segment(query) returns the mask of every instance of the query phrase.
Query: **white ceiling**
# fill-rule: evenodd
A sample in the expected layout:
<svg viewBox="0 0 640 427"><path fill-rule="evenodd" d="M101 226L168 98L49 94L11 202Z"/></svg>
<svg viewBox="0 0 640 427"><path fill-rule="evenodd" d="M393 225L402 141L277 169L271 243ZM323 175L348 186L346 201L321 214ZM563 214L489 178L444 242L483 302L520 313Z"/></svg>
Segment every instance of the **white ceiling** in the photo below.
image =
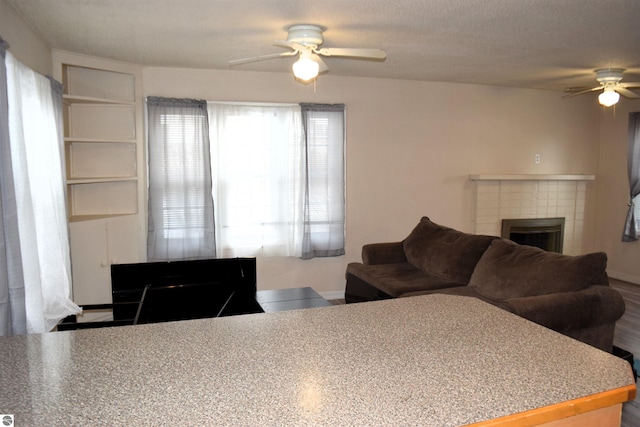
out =
<svg viewBox="0 0 640 427"><path fill-rule="evenodd" d="M333 58L326 59L331 75L356 76L482 84L556 90L568 87L597 85L593 70L607 67L626 68L624 81L640 81L640 0L256 0L7 0L53 48L152 66L288 72L295 58L278 59L228 68L228 60L286 51L271 44L274 40L286 38L286 30L291 24L308 23L326 27L324 47L380 48L388 52L385 62Z"/></svg>

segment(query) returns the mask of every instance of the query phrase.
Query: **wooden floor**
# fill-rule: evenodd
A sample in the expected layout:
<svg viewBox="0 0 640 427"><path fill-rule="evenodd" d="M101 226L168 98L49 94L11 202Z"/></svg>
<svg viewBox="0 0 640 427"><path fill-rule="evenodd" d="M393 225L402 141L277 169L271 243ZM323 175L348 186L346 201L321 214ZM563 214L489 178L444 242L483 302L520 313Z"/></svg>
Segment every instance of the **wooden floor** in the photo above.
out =
<svg viewBox="0 0 640 427"><path fill-rule="evenodd" d="M613 279L610 279L610 284L622 294L626 304L625 315L617 322L614 340L614 345L633 353L636 360L640 358L640 285L637 285ZM640 426L640 397L636 397L634 401L623 404L622 427L636 427Z"/></svg>

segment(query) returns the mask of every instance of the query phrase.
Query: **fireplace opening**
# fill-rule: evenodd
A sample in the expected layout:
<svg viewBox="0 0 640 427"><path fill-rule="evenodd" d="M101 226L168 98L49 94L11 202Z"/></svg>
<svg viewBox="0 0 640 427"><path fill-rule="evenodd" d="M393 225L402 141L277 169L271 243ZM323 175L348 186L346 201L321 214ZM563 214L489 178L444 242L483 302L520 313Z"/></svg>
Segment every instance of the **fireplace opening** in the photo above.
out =
<svg viewBox="0 0 640 427"><path fill-rule="evenodd" d="M529 219L503 219L501 237L508 239L520 244L538 247L547 251L552 252L562 253L563 249L563 242L565 218L533 218Z"/></svg>

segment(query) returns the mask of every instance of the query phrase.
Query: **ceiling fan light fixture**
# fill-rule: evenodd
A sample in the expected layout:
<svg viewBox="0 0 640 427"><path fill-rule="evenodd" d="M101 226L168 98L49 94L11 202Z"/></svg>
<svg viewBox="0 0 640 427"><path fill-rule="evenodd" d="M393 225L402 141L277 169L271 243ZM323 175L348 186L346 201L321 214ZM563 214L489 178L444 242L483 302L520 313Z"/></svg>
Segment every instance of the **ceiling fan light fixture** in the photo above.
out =
<svg viewBox="0 0 640 427"><path fill-rule="evenodd" d="M620 96L614 89L610 88L605 88L605 90L598 96L598 100L601 105L608 107L612 106L619 102Z"/></svg>
<svg viewBox="0 0 640 427"><path fill-rule="evenodd" d="M323 41L322 27L315 25L299 24L297 25L293 25L289 27L287 40L290 42L294 42L306 46L318 46L322 44L324 40Z"/></svg>
<svg viewBox="0 0 640 427"><path fill-rule="evenodd" d="M319 48L323 43L323 27L309 24L298 24L289 27L287 40L275 40L273 45L288 48L288 52L269 54L229 61L230 66L238 65L265 60L299 55L298 60L294 63L292 68L294 76L298 82L308 83L315 80L320 73L326 73L330 69L321 57L343 57L349 59L364 59L382 61L386 60L386 54L382 49L368 48Z"/></svg>
<svg viewBox="0 0 640 427"><path fill-rule="evenodd" d="M318 76L319 70L319 64L311 59L301 55L300 59L293 64L293 73L295 77L306 82L311 80Z"/></svg>

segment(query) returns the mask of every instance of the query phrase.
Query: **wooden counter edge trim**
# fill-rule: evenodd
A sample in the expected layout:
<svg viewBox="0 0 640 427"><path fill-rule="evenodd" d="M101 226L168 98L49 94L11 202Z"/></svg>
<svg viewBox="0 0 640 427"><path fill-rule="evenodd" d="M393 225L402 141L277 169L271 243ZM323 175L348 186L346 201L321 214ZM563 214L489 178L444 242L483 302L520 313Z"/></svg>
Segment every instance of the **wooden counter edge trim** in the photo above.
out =
<svg viewBox="0 0 640 427"><path fill-rule="evenodd" d="M523 412L477 423L470 424L465 427L530 427L604 408L629 401L635 399L636 395L636 385L632 384L627 386L599 393L581 398Z"/></svg>

